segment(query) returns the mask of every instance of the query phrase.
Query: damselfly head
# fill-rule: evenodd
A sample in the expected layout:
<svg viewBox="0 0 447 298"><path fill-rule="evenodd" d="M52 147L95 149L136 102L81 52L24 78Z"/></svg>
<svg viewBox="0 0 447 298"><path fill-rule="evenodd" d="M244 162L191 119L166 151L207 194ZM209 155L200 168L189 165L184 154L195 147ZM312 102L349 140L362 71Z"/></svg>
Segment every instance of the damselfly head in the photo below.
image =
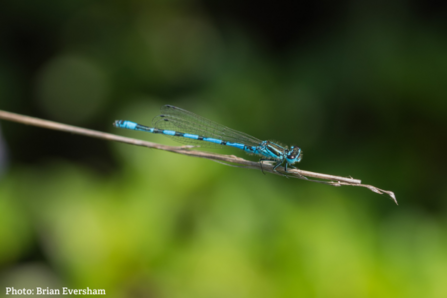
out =
<svg viewBox="0 0 447 298"><path fill-rule="evenodd" d="M287 163L292 164L297 163L295 162L300 162L303 156L303 154L302 150L298 147L291 146L291 147L287 152L286 157Z"/></svg>

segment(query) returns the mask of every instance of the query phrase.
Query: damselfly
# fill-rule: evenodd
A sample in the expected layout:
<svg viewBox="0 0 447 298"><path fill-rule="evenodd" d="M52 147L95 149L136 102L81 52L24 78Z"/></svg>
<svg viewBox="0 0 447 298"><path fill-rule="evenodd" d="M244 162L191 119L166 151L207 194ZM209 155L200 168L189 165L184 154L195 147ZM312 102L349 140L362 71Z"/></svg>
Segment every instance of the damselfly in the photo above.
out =
<svg viewBox="0 0 447 298"><path fill-rule="evenodd" d="M171 137L180 143L197 145L198 143L202 147L209 147L228 146L237 148L243 150L248 153L260 156L261 167L263 161L277 161L273 169L275 171L281 164L285 163L285 170L287 173L287 167L301 161L303 154L301 149L295 146L285 147L271 141L263 141L242 132L237 131L209 120L190 112L171 105L166 105L161 108L161 114L153 119L151 127L146 126L125 120L118 120L113 123L115 127L161 134Z"/></svg>

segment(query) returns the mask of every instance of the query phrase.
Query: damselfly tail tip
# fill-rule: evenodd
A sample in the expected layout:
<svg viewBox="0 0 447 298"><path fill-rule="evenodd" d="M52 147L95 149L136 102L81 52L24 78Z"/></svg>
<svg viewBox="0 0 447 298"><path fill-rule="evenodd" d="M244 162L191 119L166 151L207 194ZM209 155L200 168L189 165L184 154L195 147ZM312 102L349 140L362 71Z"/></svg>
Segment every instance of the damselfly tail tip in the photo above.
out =
<svg viewBox="0 0 447 298"><path fill-rule="evenodd" d="M122 124L123 120L116 120L115 122L114 120L113 126L118 127L120 127L120 124Z"/></svg>

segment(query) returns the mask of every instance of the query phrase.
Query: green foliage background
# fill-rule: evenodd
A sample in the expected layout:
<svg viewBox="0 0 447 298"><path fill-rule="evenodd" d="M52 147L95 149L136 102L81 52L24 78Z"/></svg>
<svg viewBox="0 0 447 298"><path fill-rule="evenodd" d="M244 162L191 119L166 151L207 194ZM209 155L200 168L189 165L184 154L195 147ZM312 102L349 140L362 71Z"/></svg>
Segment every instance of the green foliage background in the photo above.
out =
<svg viewBox="0 0 447 298"><path fill-rule="evenodd" d="M278 18L261 18L261 26L249 26L257 11L239 19L232 12L239 4L230 2L226 10L211 1L58 1L4 0L0 14L0 109L167 144L175 144L162 136L117 130L110 125L116 119L126 119L149 125L161 105L174 104L262 139L272 139L304 148L301 169L361 179L365 183L394 191L401 205L365 189L339 188L227 167L205 160L97 140L1 121L0 149L0 281L2 296L6 287L27 288L104 288L110 297L447 297L447 216L446 203L447 63L446 10L423 7L423 1L361 2L352 1L330 6L326 1L316 2L309 23L296 21L279 32L289 40L281 45L277 36L259 29L274 27ZM305 5L295 9L298 19L309 13ZM271 13L290 10L275 7ZM244 155L232 150L219 152Z"/></svg>

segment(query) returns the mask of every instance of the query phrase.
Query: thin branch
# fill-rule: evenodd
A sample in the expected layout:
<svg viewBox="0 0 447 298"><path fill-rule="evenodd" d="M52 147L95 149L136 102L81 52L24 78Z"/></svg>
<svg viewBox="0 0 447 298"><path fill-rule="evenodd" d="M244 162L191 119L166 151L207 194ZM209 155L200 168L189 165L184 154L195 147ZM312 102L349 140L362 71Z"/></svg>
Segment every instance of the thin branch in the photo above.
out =
<svg viewBox="0 0 447 298"><path fill-rule="evenodd" d="M225 155L199 151L191 150L192 146L168 146L150 142L120 136L77 127L59 123L21 115L0 110L0 119L56 130L97 138L111 141L115 141L155 149L201 158L217 161L226 165L252 169L261 170L261 166L259 162L254 162L232 155ZM363 187L367 188L376 193L389 195L397 205L396 197L393 192L380 189L370 185L361 184L361 180L350 178L307 171L296 169L289 169L287 174L283 167L278 167L279 173L273 172L273 166L268 163L264 163L262 167L263 171L278 175L286 175L291 178L296 178L314 182L322 183L334 186L340 186L345 185Z"/></svg>

